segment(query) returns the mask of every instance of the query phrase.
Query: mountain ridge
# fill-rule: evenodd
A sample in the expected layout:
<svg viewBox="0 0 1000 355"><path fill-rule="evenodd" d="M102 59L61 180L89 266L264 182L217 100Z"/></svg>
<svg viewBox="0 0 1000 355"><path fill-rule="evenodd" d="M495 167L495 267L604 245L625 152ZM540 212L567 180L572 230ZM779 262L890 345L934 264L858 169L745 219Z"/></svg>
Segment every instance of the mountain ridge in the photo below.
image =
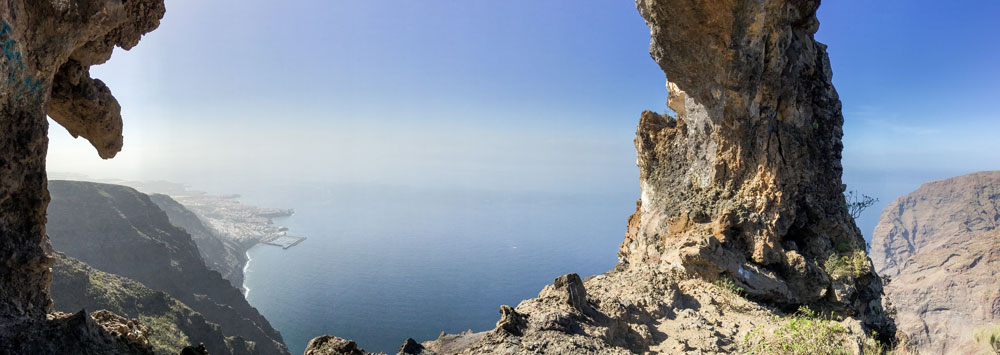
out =
<svg viewBox="0 0 1000 355"><path fill-rule="evenodd" d="M1000 197L1000 171L983 171L955 177L927 182L911 193L898 197L883 209L872 239L872 258L876 269L892 278L886 286L886 297L895 306L905 346L927 353L976 353L984 350L972 337L980 327L1000 323L1000 280L995 279L1000 266Z"/></svg>

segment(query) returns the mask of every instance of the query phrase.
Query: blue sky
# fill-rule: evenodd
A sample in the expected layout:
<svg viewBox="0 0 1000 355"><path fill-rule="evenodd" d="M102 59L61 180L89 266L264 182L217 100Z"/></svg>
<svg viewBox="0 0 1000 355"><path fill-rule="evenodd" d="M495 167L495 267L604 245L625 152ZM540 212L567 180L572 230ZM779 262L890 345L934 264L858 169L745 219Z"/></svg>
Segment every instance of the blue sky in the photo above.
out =
<svg viewBox="0 0 1000 355"><path fill-rule="evenodd" d="M612 193L639 196L632 137L641 110L665 110L664 76L648 54L648 30L630 1L290 1L170 1L163 24L130 52L118 51L109 63L92 69L93 75L107 82L123 106L126 148L115 160L101 161L85 141L71 139L61 127L51 127L50 171L136 179L164 178L191 182L238 177L308 181L360 182L561 191L571 193ZM837 0L821 5L818 39L829 45L835 84L845 105L845 181L853 188L888 201L927 180L1000 167L996 102L1000 99L1000 29L995 20L1000 1L885 1ZM872 210L859 222L868 235L879 212Z"/></svg>

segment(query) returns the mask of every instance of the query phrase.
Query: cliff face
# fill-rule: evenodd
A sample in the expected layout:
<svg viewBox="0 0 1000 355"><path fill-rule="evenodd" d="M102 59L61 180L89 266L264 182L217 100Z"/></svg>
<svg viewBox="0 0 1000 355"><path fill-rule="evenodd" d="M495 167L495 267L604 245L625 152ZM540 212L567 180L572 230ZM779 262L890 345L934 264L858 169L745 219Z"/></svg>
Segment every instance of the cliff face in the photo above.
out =
<svg viewBox="0 0 1000 355"><path fill-rule="evenodd" d="M107 310L126 317L137 319L150 328L149 341L156 354L178 354L183 348L192 344L204 344L209 353L218 355L235 354L256 354L254 343L238 337L225 337L219 325L206 321L203 316L179 301L162 292L152 290L138 282L116 275L105 273L94 269L79 260L57 253L53 267L53 280L51 286L51 292L55 309L60 311L77 312L82 309L91 310Z"/></svg>
<svg viewBox="0 0 1000 355"><path fill-rule="evenodd" d="M191 237L183 230L171 224L166 214L144 194L124 186L68 181L51 181L48 186L52 196L47 227L54 249L84 262L98 270L123 276L140 282L152 289L165 292L203 315L207 321L218 324L226 335L238 335L255 342L261 354L288 354L281 336L257 310L248 304L241 292L221 277L219 273L208 269Z"/></svg>
<svg viewBox="0 0 1000 355"><path fill-rule="evenodd" d="M872 256L877 271L892 278L886 289L886 296L897 308L900 331L907 335L908 345L926 353L968 353L985 350L971 338L978 328L1000 321L1000 282L996 275L1000 267L1000 171L976 173L927 183L911 193L896 199L885 208L873 235Z"/></svg>
<svg viewBox="0 0 1000 355"><path fill-rule="evenodd" d="M677 264L708 279L731 278L753 298L791 307L804 304L864 319L872 328L883 329L889 324L885 316L871 310L880 308L881 281L874 272L844 278L828 276L823 260L864 250L864 239L846 209L841 178L842 125L841 104L831 81L832 73L825 47L812 38L819 25L815 15L819 1L744 1L638 0L637 7L651 29L650 54L667 75L668 105L676 114L676 118L645 111L641 117L636 140L642 197L619 253L622 268L653 264Z"/></svg>
<svg viewBox="0 0 1000 355"><path fill-rule="evenodd" d="M245 252L248 248L240 245L236 242L227 238L221 238L208 228L198 216L173 199L166 195L158 194L150 194L150 200L166 213L171 223L184 229L192 238L197 245L200 254L210 269L217 271L236 288L243 289L243 266L247 261Z"/></svg>

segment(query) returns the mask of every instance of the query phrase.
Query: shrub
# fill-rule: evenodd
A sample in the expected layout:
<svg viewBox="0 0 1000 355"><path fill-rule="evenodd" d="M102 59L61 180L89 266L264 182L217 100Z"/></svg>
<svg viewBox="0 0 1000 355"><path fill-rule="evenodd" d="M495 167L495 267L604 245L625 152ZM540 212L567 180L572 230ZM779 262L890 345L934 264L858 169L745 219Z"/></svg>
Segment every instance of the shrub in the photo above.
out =
<svg viewBox="0 0 1000 355"><path fill-rule="evenodd" d="M720 279L715 282L715 287L720 290L734 294L740 296L742 296L744 292L744 289L735 285L735 283L730 279Z"/></svg>
<svg viewBox="0 0 1000 355"><path fill-rule="evenodd" d="M744 339L747 344L749 354L788 354L792 355L803 354L813 355L820 354L850 354L850 351L843 347L843 341L847 331L843 325L828 318L818 317L814 311L807 307L803 306L790 319L785 325L775 330L773 334L768 335L760 334L761 329L759 328L747 334Z"/></svg>
<svg viewBox="0 0 1000 355"><path fill-rule="evenodd" d="M864 251L856 250L850 255L839 256L836 254L831 254L824 264L824 268L828 275L836 279L842 278L848 276L855 278L859 277L870 272L870 267L867 255Z"/></svg>
<svg viewBox="0 0 1000 355"><path fill-rule="evenodd" d="M1000 325L994 325L990 326L984 327L975 332L974 338L977 343L981 344L991 350L996 354L1000 354Z"/></svg>
<svg viewBox="0 0 1000 355"><path fill-rule="evenodd" d="M716 281L714 284L714 288L719 291L722 296L723 305L738 311L744 309L739 304L739 299L744 297L745 290L737 285L730 279L725 278Z"/></svg>

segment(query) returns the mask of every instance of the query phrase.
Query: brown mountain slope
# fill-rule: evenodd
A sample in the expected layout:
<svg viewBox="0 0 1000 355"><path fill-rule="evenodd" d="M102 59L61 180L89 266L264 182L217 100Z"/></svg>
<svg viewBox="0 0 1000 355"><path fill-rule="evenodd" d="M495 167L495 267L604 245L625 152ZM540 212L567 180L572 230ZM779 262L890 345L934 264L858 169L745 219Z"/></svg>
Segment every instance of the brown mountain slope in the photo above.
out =
<svg viewBox="0 0 1000 355"><path fill-rule="evenodd" d="M896 199L885 208L873 235L872 250L873 262L879 272L892 278L886 289L887 298L898 308L897 323L901 332L906 334L911 345L925 353L974 353L986 350L972 340L974 332L985 325L1000 322L1000 283L996 275L1000 268L1000 207L1000 171L976 173L927 183L911 193Z"/></svg>

